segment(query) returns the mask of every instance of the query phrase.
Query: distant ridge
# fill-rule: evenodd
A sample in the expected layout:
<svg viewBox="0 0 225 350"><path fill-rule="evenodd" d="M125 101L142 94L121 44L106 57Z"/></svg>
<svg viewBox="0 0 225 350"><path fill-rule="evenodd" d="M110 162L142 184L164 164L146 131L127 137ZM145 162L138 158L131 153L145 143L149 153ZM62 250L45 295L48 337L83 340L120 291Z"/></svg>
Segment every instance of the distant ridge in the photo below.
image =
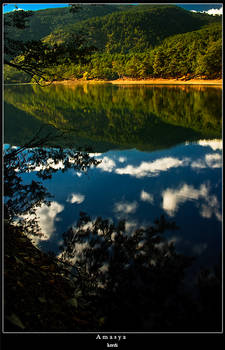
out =
<svg viewBox="0 0 225 350"><path fill-rule="evenodd" d="M67 25L62 28L60 26L45 38L45 41L53 43L57 42L60 37L60 43L67 37L69 33L83 31L88 38L90 44L94 44L99 49L112 53L117 52L126 53L130 51L140 52L149 48L153 48L157 45L161 44L164 39L172 35L184 33L200 29L205 25L220 21L220 19L206 14L194 13L177 6L171 5L142 5L138 6L131 6L121 11L119 7L117 11L113 8L110 10L114 11L103 16L97 16L80 21L76 21Z"/></svg>

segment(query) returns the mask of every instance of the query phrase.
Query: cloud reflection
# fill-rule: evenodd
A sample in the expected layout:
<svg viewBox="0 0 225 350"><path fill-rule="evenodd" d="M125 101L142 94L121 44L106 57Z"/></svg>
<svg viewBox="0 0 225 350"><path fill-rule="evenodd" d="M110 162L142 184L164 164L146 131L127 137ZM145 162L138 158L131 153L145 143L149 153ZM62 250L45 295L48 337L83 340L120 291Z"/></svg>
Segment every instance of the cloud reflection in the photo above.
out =
<svg viewBox="0 0 225 350"><path fill-rule="evenodd" d="M138 227L138 222L134 220L130 220L132 221L126 221L125 224L125 229L126 233L131 233L135 231Z"/></svg>
<svg viewBox="0 0 225 350"><path fill-rule="evenodd" d="M44 240L48 240L52 234L55 230L55 221L57 221L56 215L64 210L64 206L60 204L55 201L53 201L50 206L48 206L44 204L39 208L37 210L37 215L39 219L39 223L41 230L44 235L41 239Z"/></svg>
<svg viewBox="0 0 225 350"><path fill-rule="evenodd" d="M187 159L180 160L180 159L172 157L164 157L166 158L161 158L156 160L152 162L143 162L138 166L136 167L132 165L127 165L126 167L122 168L117 168L115 171L116 173L121 175L126 174L139 178L147 176L152 176L157 175L162 171L166 171L172 168L186 165L186 163Z"/></svg>
<svg viewBox="0 0 225 350"><path fill-rule="evenodd" d="M191 185L184 184L183 186L178 189L171 189L169 188L162 192L163 201L162 202L162 208L166 211L169 216L174 216L179 209L180 205L188 201L196 201L196 204L198 203L200 210L200 215L205 218L211 218L214 214L220 222L222 220L222 216L220 212L220 207L218 199L215 195L210 195L210 188L206 184L202 184L199 189L196 189ZM200 198L204 202L202 203L197 202Z"/></svg>
<svg viewBox="0 0 225 350"><path fill-rule="evenodd" d="M214 139L210 140L201 140L197 141L197 144L203 146L211 147L214 151L220 149L218 150L222 150L222 140Z"/></svg>
<svg viewBox="0 0 225 350"><path fill-rule="evenodd" d="M222 167L222 154L216 153L214 154L207 154L205 157L206 165L207 163L208 167L213 168L217 168Z"/></svg>
<svg viewBox="0 0 225 350"><path fill-rule="evenodd" d="M143 201L150 202L148 203L152 203L154 202L154 198L153 195L149 194L150 193L143 191L145 190L142 190L140 195L140 199Z"/></svg>
<svg viewBox="0 0 225 350"><path fill-rule="evenodd" d="M127 158L126 157L122 157L122 156L118 158L118 161L121 163L123 163L127 161Z"/></svg>
<svg viewBox="0 0 225 350"><path fill-rule="evenodd" d="M36 208L36 211L38 223L41 231L41 237L37 236L32 237L32 240L35 245L38 245L39 242L45 240L49 240L51 236L55 231L55 222L60 220L61 219L57 218L57 214L58 214L64 210L64 206L55 201L52 201L49 207L43 203L40 207ZM22 217L26 218L31 219L35 216L29 214L29 218L27 215Z"/></svg>
<svg viewBox="0 0 225 350"><path fill-rule="evenodd" d="M68 197L66 201L71 203L72 204L76 203L78 204L82 203L85 199L85 196L79 193L71 193Z"/></svg>
<svg viewBox="0 0 225 350"><path fill-rule="evenodd" d="M130 202L126 201L122 201L114 204L114 212L118 213L119 215L120 216L124 214L130 214L135 213L138 207L138 203L136 201Z"/></svg>
<svg viewBox="0 0 225 350"><path fill-rule="evenodd" d="M199 159L193 162L191 165L192 168L197 168L201 169L208 168L218 168L222 167L222 154L218 153L209 153L211 154L206 154L204 158L203 159Z"/></svg>
<svg viewBox="0 0 225 350"><path fill-rule="evenodd" d="M200 189L196 190L193 186L190 186L186 184L184 184L181 188L177 190L171 189L167 189L162 193L163 201L162 206L165 211L166 211L168 215L173 216L174 216L178 209L180 205L181 204L187 201L193 200L197 200L201 197L205 197L208 193L207 189L205 185L201 185Z"/></svg>
<svg viewBox="0 0 225 350"><path fill-rule="evenodd" d="M108 172L112 172L116 165L116 163L110 158L106 156L105 155L102 159L102 161L99 165L98 163L98 168L99 168L103 171Z"/></svg>

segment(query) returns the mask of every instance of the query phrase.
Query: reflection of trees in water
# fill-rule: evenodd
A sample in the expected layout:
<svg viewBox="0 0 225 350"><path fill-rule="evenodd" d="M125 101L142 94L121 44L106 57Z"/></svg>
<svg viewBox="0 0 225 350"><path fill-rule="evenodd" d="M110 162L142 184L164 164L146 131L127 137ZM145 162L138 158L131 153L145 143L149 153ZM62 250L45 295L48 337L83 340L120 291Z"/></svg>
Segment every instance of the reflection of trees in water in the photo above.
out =
<svg viewBox="0 0 225 350"><path fill-rule="evenodd" d="M76 136L99 142L109 142L116 145L134 147L141 149L153 149L160 148L189 140L195 140L201 137L221 137L221 90L213 88L196 89L188 87L184 90L179 87L127 87L107 85L78 85L72 87L59 85L42 89L38 86L28 87L7 87L5 91L5 101L33 116L42 122L52 125L59 129L73 131Z"/></svg>
<svg viewBox="0 0 225 350"><path fill-rule="evenodd" d="M89 152L79 150L77 151L70 148L64 149L60 147L54 148L43 148L44 144L52 139L56 142L57 136L61 141L63 133L54 134L48 133L44 136L39 134L44 131L40 129L34 138L22 147L10 147L5 150L4 155L4 185L5 207L5 219L10 223L16 223L21 226L23 230L32 233L39 233L38 222L36 215L36 209L44 203L50 205L49 199L52 197L44 186L42 181L32 180L30 184L25 184L20 175L34 171L37 177L42 180L51 179L52 174L60 170L63 172L69 169L73 169L77 171L87 171L91 166L95 166L101 162L89 156Z"/></svg>
<svg viewBox="0 0 225 350"><path fill-rule="evenodd" d="M177 228L174 222L167 222L163 216L151 227L138 229L131 234L127 234L125 230L125 222L121 221L116 225L100 217L92 221L85 213L81 213L77 226L64 233L64 243L60 257L60 260L74 266L77 275L75 294L79 304L79 296L87 299L96 310L103 323L103 329L107 331L211 331L220 330L221 300L221 275L217 269L215 274L205 270L199 275L198 288L200 294L196 300L186 288L184 283L185 271L192 263L193 258L176 253L173 243L168 243L163 237L163 233L167 230L173 230ZM209 302L209 295L213 300L211 305Z"/></svg>
<svg viewBox="0 0 225 350"><path fill-rule="evenodd" d="M175 223L167 223L163 217L152 227L137 230L131 235L125 234L125 221L115 225L99 217L93 223L87 215L82 213L76 228L70 230L64 234L64 249L61 255L61 260L69 262L75 260L75 266L82 282L80 288L83 294L95 304L96 308L102 312L107 330L138 330L164 328L167 322L171 322L170 317L163 322L162 314L158 317L160 313L168 312L166 302L171 302L171 306L179 297L176 293L184 273L184 269L188 267L191 262L189 258L176 254L174 247L163 240L162 233L167 229L175 229Z"/></svg>
<svg viewBox="0 0 225 350"><path fill-rule="evenodd" d="M164 231L176 229L175 223L169 223L162 217L152 226L144 229L140 228L128 235L125 231L125 222L120 222L116 225L100 217L93 221L86 214L81 213L77 226L64 233L64 243L59 259L64 264L70 265L74 273L75 289L74 293L77 303L81 299L86 301L86 306L95 311L101 321L101 330L114 331L221 331L221 271L202 271L199 277L198 288L199 295L195 299L185 288L184 279L186 269L192 264L192 259L176 252L174 246L163 238ZM35 216L36 208L44 203L50 204L46 199L50 196L43 184L43 180L51 178L52 174L59 170L64 171L71 168L78 170L86 171L90 166L97 166L98 162L86 152L60 148L48 149L40 147L44 141L52 139L49 134L44 138L34 139L23 147L7 150L4 156L5 206L5 220L7 224L18 224L22 232L29 234L41 234L37 220L31 219L31 215ZM41 181L33 181L29 184L24 184L20 174L38 170L37 175Z"/></svg>

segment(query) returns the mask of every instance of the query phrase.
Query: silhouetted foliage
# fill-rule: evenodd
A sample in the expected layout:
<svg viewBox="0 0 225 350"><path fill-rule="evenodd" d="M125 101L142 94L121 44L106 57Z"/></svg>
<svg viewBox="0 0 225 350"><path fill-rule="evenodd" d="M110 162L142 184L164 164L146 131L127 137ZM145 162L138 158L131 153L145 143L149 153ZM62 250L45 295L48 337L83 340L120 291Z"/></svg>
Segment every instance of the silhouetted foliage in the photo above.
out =
<svg viewBox="0 0 225 350"><path fill-rule="evenodd" d="M50 205L49 199L53 197L45 188L42 181L32 180L31 184L25 184L21 177L22 174L34 171L38 177L42 180L50 179L54 173L60 170L64 172L69 169L73 169L85 172L92 166L95 166L101 162L88 155L88 149L84 150L76 150L69 148L55 147L51 149L43 146L52 139L63 138L63 133L54 134L49 132L44 136L40 136L41 128L33 139L21 147L10 147L5 150L4 155L4 194L5 198L4 209L5 207L4 219L8 222L20 225L24 232L31 234L40 234L36 213L36 209L43 204Z"/></svg>
<svg viewBox="0 0 225 350"><path fill-rule="evenodd" d="M180 310L184 296L182 292L182 282L185 270L191 263L193 259L176 253L173 244L163 239L162 234L167 230L173 230L177 228L174 222L168 223L163 216L151 227L138 229L129 235L125 229L125 222L121 221L116 225L99 217L93 221L85 213L81 213L77 226L64 233L64 245L60 260L69 263L73 262L78 276L77 287L85 298L91 301L104 319L104 330L164 330L179 328L184 325L179 325ZM172 311L176 303L180 306Z"/></svg>
<svg viewBox="0 0 225 350"><path fill-rule="evenodd" d="M131 233L126 232L125 221L120 221L117 225L100 217L92 221L86 213L81 212L77 225L63 234L64 242L59 260L71 265L71 271L76 274L76 286L75 293L77 300L84 298L95 308L98 316L102 321L102 330L109 331L196 331L221 330L221 274L211 273L202 271L199 277L198 287L201 294L196 298L187 290L184 283L185 271L191 265L194 258L185 256L176 252L173 243L169 243L163 236L164 231L177 229L176 223L166 221L162 215L152 226L145 228L140 228ZM208 299L211 295L214 301L211 307Z"/></svg>
<svg viewBox="0 0 225 350"><path fill-rule="evenodd" d="M77 33L75 34L71 33L67 38L66 42L56 44L52 45L41 40L28 40L26 41L14 39L12 30L9 34L8 28L12 27L18 30L23 30L27 29L26 19L34 14L32 11L17 10L10 13L6 18L4 22L5 31L4 32L4 64L10 67L14 68L27 74L37 83L53 81L55 77L48 72L46 76L46 69L50 67L54 67L59 64L66 64L82 62L83 64L87 62L86 57L96 49L93 45L86 45L86 41L83 35ZM71 9L74 14L79 10L79 7L75 6Z"/></svg>

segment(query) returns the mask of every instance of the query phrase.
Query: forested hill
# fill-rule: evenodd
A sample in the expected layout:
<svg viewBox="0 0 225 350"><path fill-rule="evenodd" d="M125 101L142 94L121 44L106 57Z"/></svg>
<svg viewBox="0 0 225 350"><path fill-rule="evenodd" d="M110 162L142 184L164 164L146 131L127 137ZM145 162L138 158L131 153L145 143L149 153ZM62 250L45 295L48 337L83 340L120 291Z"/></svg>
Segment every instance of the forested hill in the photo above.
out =
<svg viewBox="0 0 225 350"><path fill-rule="evenodd" d="M67 37L69 33L83 31L88 38L90 44L94 45L99 49L106 50L106 52L113 53L117 52L122 53L127 53L130 51L137 52L141 52L149 48L153 48L158 45L166 38L173 35L197 30L205 25L221 20L219 18L204 14L191 12L176 6L168 5L142 5L138 6L132 6L128 9L123 11L116 11L107 15L92 18L82 21L78 21L59 28L52 32L45 40L46 42L57 43L58 41L62 42L63 38Z"/></svg>
<svg viewBox="0 0 225 350"><path fill-rule="evenodd" d="M27 40L38 40L43 38L49 34L56 29L63 28L68 25L76 23L94 17L100 17L112 13L116 11L123 11L125 8L124 6L114 5L86 5L81 7L77 13L73 14L68 7L62 8L54 8L46 9L42 10L32 11L33 15L27 19L27 23L28 27L25 31L13 28L8 28L9 33L14 39L26 41ZM6 13L4 17L9 19L10 13ZM127 9L133 6L126 6Z"/></svg>
<svg viewBox="0 0 225 350"><path fill-rule="evenodd" d="M221 17L198 13L194 13L177 6L171 5L139 5L135 6L129 5L105 5L83 5L76 14L71 13L67 7L34 11L32 16L27 19L27 26L26 30L16 29L12 27L7 29L11 37L16 40L35 40L44 39L51 42L58 41L60 31L60 41L63 41L67 36L68 32L81 30L85 32L90 42L98 47L104 48L110 52L121 52L125 53L131 49L140 51L144 50L148 47L153 47L161 43L164 38L175 34L184 33L200 29L202 26L219 21L221 22ZM6 19L10 14L5 14Z"/></svg>
<svg viewBox="0 0 225 350"><path fill-rule="evenodd" d="M19 29L13 31L9 29L9 35L16 40L41 40L51 46L57 44L64 44L71 47L71 37L77 33L83 33L85 45L95 46L98 50L89 57L89 62L85 64L71 59L65 63L63 59L45 70L46 78L50 80L74 79L101 79L108 80L126 77L138 79L155 78L184 78L202 77L207 79L212 78L221 78L222 72L222 16L211 16L207 14L191 12L174 5L110 5L83 5L79 11L73 14L66 8L51 9L36 11L28 20L29 27L23 30ZM6 83L30 82L30 76L7 65L4 71L4 78ZM22 55L19 60L23 59Z"/></svg>

